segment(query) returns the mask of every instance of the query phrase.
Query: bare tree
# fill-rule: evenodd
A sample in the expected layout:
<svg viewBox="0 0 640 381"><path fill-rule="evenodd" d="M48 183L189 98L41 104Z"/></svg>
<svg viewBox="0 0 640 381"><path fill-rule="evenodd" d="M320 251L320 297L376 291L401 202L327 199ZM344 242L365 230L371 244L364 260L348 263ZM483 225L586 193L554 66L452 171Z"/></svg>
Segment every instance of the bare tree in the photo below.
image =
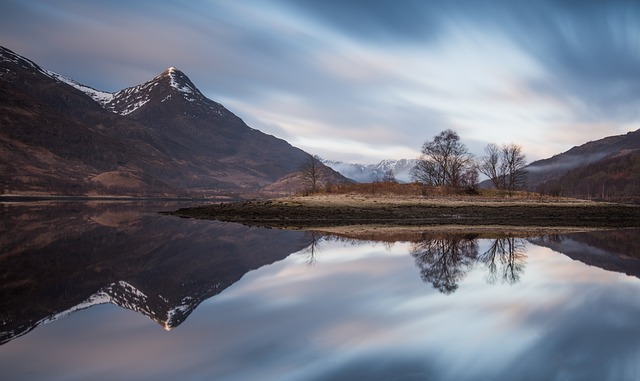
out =
<svg viewBox="0 0 640 381"><path fill-rule="evenodd" d="M521 189L523 188L525 183L527 171L524 169L527 164L526 159L526 155L522 152L522 148L518 145L512 143L508 145L503 146L503 164L506 168L505 176L506 190L513 191Z"/></svg>
<svg viewBox="0 0 640 381"><path fill-rule="evenodd" d="M489 177L493 185L497 189L502 189L503 187L502 183L504 178L503 174L504 172L504 168L502 168L502 151L500 147L494 143L490 143L485 148L486 155L481 158L478 167L479 171Z"/></svg>
<svg viewBox="0 0 640 381"><path fill-rule="evenodd" d="M486 155L481 159L478 168L479 171L489 177L493 185L497 189L512 191L519 190L524 186L526 178L526 155L522 152L522 148L518 145L512 143L499 146L490 142L485 148Z"/></svg>
<svg viewBox="0 0 640 381"><path fill-rule="evenodd" d="M322 168L323 165L319 156L315 155L309 155L307 159L301 168L300 171L302 175L302 181L305 187L305 189L311 193L314 193L318 190L323 177Z"/></svg>
<svg viewBox="0 0 640 381"><path fill-rule="evenodd" d="M412 176L414 180L428 185L443 186L460 187L464 185L464 176L469 170L473 168L473 160L465 145L461 143L458 135L455 131L448 129L435 136L433 140L425 142L422 148L422 155L417 164L412 171Z"/></svg>

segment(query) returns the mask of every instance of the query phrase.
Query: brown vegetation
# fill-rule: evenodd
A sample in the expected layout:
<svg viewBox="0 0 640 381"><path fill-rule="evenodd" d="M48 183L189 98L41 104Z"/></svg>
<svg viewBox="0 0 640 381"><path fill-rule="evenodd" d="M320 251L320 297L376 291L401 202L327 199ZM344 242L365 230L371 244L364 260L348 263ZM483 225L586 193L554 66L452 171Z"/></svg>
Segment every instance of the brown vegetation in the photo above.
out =
<svg viewBox="0 0 640 381"><path fill-rule="evenodd" d="M520 191L512 191L493 189L476 189L426 185L417 182L411 183L383 182L374 182L370 183L357 183L329 184L324 187L317 190L313 195L338 195L343 194L387 196L408 196L431 197L445 197L468 196L480 200L486 200L490 198L504 199L559 200L559 197L530 192ZM302 195L309 196L310 192L306 192L298 195Z"/></svg>

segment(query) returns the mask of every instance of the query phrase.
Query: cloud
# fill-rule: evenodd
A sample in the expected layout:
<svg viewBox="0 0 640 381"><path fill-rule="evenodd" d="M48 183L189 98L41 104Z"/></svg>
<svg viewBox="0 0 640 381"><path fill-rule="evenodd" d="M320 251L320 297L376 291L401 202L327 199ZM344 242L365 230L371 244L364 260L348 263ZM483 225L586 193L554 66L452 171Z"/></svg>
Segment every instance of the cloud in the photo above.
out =
<svg viewBox="0 0 640 381"><path fill-rule="evenodd" d="M330 0L326 1L304 0L285 0L281 2L305 16L316 21L330 29L336 29L345 34L356 38L364 42L398 43L407 40L414 42L428 41L437 38L440 30L440 18L430 12L430 10L438 11L438 9L423 1L415 0L407 0L400 3L395 3L383 0L358 0L352 1Z"/></svg>
<svg viewBox="0 0 640 381"><path fill-rule="evenodd" d="M481 155L481 147L489 142L522 144L530 159L539 159L591 140L636 129L640 102L640 4L630 1L586 2L556 1L402 1L343 1L281 0L272 2L248 1L135 2L29 1L7 0L0 18L2 44L48 68L97 88L114 91L146 81L170 65L181 68L208 97L221 102L254 127L294 142L325 141L320 153L330 159L376 162L395 152L416 152L425 140L451 127ZM334 142L360 142L349 148ZM301 145L304 150L318 149L311 145Z"/></svg>

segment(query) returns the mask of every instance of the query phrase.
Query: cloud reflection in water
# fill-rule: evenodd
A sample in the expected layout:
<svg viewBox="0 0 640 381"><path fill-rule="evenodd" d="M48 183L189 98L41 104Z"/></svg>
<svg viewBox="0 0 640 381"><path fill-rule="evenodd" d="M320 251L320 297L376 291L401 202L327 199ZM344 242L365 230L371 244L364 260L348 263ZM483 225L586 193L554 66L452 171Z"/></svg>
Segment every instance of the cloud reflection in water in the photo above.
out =
<svg viewBox="0 0 640 381"><path fill-rule="evenodd" d="M640 371L640 351L637 345L640 334L637 318L640 313L640 280L591 267L523 241L462 240L463 275L455 278L456 292L445 294L421 280L422 264L417 267L416 244L348 243L324 238L318 241L311 266L307 249L249 273L219 295L202 303L188 320L168 334L143 318L111 307L102 306L53 323L11 343L12 352L0 355L0 368L10 370L9 362L31 357L34 374L58 373L69 379L146 378L160 379L273 380L426 380L510 380L571 379L632 380ZM55 350L55 365L44 361L51 353L51 346L38 346L43 343L66 343Z"/></svg>

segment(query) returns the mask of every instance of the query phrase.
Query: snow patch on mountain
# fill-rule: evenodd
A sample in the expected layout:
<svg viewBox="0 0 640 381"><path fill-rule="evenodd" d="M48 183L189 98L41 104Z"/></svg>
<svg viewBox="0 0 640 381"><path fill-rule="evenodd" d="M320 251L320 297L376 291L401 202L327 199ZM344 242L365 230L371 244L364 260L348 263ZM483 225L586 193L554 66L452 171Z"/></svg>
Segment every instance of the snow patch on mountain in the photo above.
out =
<svg viewBox="0 0 640 381"><path fill-rule="evenodd" d="M194 94L198 90L191 87L188 83L184 82L179 82L176 77L180 74L176 74L179 72L175 67L171 67L166 70L170 79L170 86L176 90L182 93L187 94ZM192 99L186 98L190 101L194 101L196 99Z"/></svg>
<svg viewBox="0 0 640 381"><path fill-rule="evenodd" d="M81 303L69 309L54 315L46 318L39 322L38 325L42 324L46 324L60 319L70 315L75 312L89 308L96 305L105 304L111 302L111 298L108 294L101 290L100 290Z"/></svg>
<svg viewBox="0 0 640 381"><path fill-rule="evenodd" d="M77 82L69 78L62 75L49 70L43 70L47 75L56 80L71 86L81 91L89 96L104 107L108 103L114 98L114 94L112 93L97 90L89 86L84 85Z"/></svg>

